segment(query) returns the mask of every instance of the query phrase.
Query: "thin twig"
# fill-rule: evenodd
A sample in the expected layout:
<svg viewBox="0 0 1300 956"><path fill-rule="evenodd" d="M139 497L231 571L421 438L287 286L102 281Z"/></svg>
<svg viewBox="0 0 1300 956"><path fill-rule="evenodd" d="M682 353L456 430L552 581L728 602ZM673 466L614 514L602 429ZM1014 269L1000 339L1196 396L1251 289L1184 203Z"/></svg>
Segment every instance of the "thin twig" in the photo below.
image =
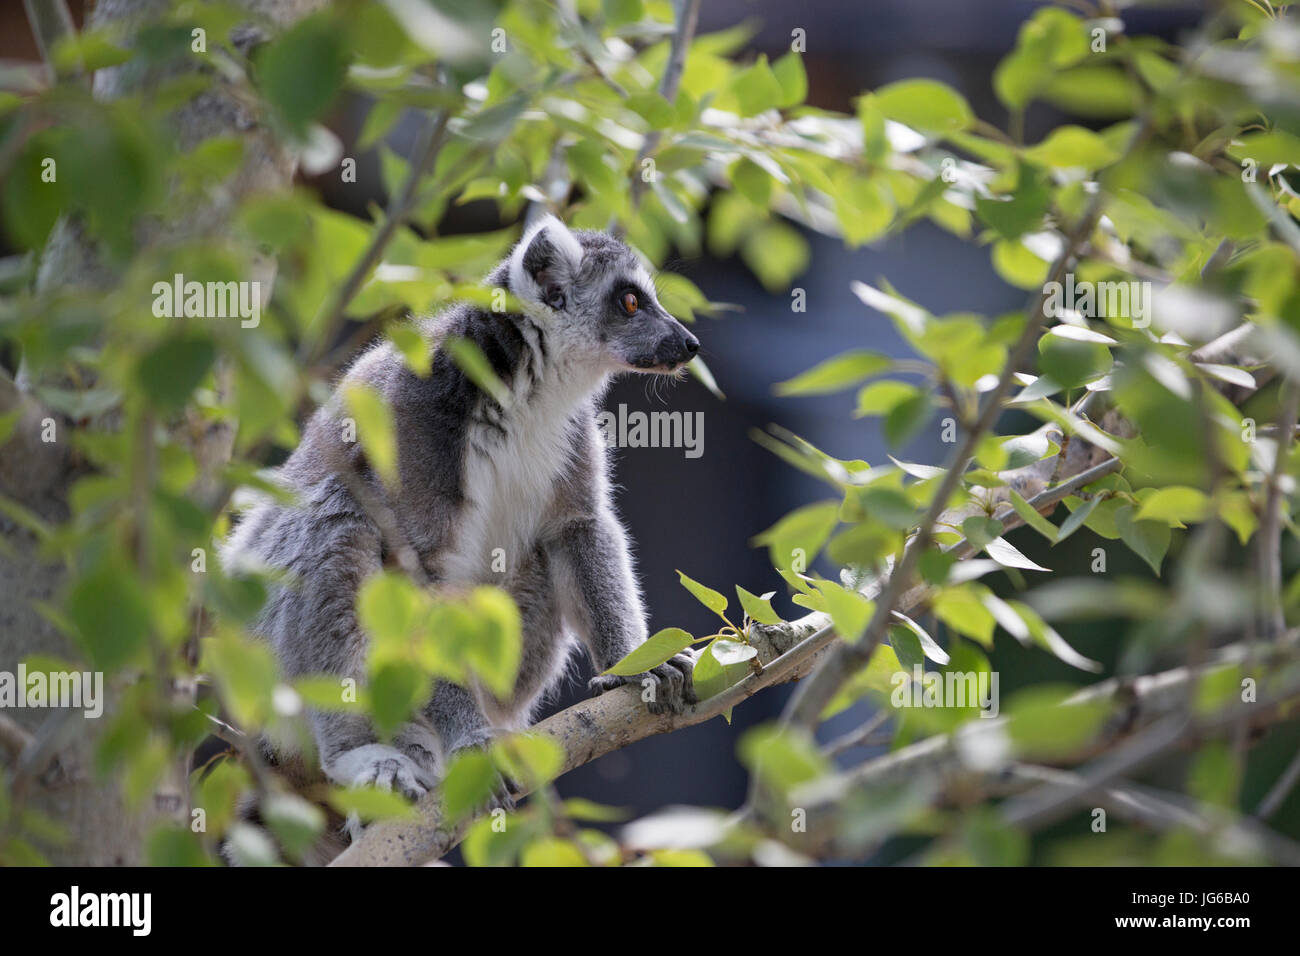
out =
<svg viewBox="0 0 1300 956"><path fill-rule="evenodd" d="M348 306L364 284L371 272L381 260L385 249L401 224L412 211L421 180L432 168L446 140L450 110L442 108L426 130L412 160L404 183L387 208L383 222L373 235L365 251L341 285L332 300L319 329L317 341L303 364L314 364L330 346L334 330L342 318Z"/></svg>
<svg viewBox="0 0 1300 956"><path fill-rule="evenodd" d="M827 744L823 749L823 753L829 757L837 756L851 749L873 743L874 739L873 735L886 723L891 715L887 710L881 709L862 725L847 732L840 737Z"/></svg>
<svg viewBox="0 0 1300 956"><path fill-rule="evenodd" d="M76 29L65 0L24 0L24 5L29 23L39 52L43 61L48 65L51 77L55 72L52 56L55 47L63 38L75 35Z"/></svg>
<svg viewBox="0 0 1300 956"><path fill-rule="evenodd" d="M1281 554L1282 508L1282 487L1290 445L1289 436L1294 434L1300 409L1300 387L1289 381L1282 383L1280 408L1277 423L1277 436L1274 460L1266 481L1266 498L1261 516L1259 533L1256 541L1258 564L1266 594L1266 604L1262 618L1261 636L1266 640L1273 640L1286 629L1283 610Z"/></svg>
<svg viewBox="0 0 1300 956"><path fill-rule="evenodd" d="M1254 816L1262 820L1266 820L1272 817L1281 807L1300 779L1300 750L1293 757L1290 763L1262 800L1255 811Z"/></svg>
<svg viewBox="0 0 1300 956"><path fill-rule="evenodd" d="M701 0L681 0L679 18L671 44L670 54L659 87L660 94L670 103L676 102L686 58L696 30ZM657 148L662 135L657 129L648 131L634 161L630 193L630 202L633 212L638 208L647 184L641 173L642 164ZM610 222L609 230L620 236L623 231L619 222Z"/></svg>
<svg viewBox="0 0 1300 956"><path fill-rule="evenodd" d="M1300 845L1275 831L1263 827L1255 820L1175 794L1126 781L1105 786L1094 795L1118 816L1158 830L1189 829L1203 836L1219 835L1225 842L1236 843L1234 836L1244 837L1248 844L1275 863L1293 866L1300 864ZM1011 771L1017 777L1065 789L1081 786L1081 774L1054 768L1021 765Z"/></svg>

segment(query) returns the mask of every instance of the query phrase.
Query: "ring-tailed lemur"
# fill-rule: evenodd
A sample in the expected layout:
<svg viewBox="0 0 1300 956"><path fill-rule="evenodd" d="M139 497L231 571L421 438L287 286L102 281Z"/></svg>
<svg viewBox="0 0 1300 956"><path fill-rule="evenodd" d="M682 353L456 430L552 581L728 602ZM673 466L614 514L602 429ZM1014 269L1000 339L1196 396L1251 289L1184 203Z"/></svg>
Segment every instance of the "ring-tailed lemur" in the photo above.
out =
<svg viewBox="0 0 1300 956"><path fill-rule="evenodd" d="M500 584L517 600L523 623L523 651L514 696L508 702L452 684L439 683L419 718L383 745L364 716L311 711L310 719L325 774L343 784L375 784L416 797L434 785L448 754L483 744L497 732L525 727L539 698L561 678L576 637L585 646L598 675L646 639L645 616L625 533L612 506L605 445L595 423L599 402L612 375L622 371L674 373L698 351L698 340L660 306L648 273L626 245L606 233L570 230L549 215L531 229L486 281L513 293L523 311L504 315L461 303L421 326L433 352L431 373L418 377L391 345L381 344L362 355L342 381L366 383L386 397L395 420L400 490L389 493L367 465L358 443L345 443L338 402L325 405L308 422L300 445L279 471L279 480L297 495L295 504L262 501L241 520L224 550L228 567L250 560L287 571L294 583L273 589L256 627L273 645L285 677L323 673L364 680L367 642L353 607L360 584L387 560L385 538L339 472L338 461L351 460L369 492L382 498L435 587ZM597 676L590 685L595 693L649 676L656 682L652 710L677 710L693 700L690 657L682 655L636 678ZM449 334L475 342L512 395L502 406L472 383L437 343ZM492 571L493 553L509 565L505 574Z"/></svg>

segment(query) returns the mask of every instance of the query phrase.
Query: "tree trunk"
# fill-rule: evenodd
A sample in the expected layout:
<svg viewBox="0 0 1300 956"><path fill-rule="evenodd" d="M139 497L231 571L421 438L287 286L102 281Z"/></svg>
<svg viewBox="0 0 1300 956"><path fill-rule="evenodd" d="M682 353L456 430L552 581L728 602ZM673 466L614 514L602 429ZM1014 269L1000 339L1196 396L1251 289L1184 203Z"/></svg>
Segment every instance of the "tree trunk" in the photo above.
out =
<svg viewBox="0 0 1300 956"><path fill-rule="evenodd" d="M127 865L142 863L145 833L151 822L182 807L185 767L176 767L173 786L156 793L153 804L129 809L124 803L120 779L95 773L94 752L121 690L106 683L104 718L85 720L80 710L18 709L0 711L0 756L9 779L25 792L23 807L43 813L64 829L68 840L56 848L40 847L54 864ZM211 190L206 203L177 210L177 219L152 226L144 240L151 243L221 233L243 196L286 188L294 177L295 158L220 79L211 88L175 113L173 131L182 150L211 137L237 135L245 140L245 163L229 182ZM69 518L68 489L85 468L72 449L74 423L40 406L21 372L15 383L0 370L0 415L20 409L19 421L0 451L0 493L52 526ZM37 608L43 603L58 608L67 581L64 566L41 557L37 536L7 514L0 513L0 534L11 547L0 550L0 671L16 673L20 661L37 654L76 662L80 654ZM36 286L42 293L73 285L105 289L114 283L74 221L63 221L54 229L40 262ZM167 6L158 0L99 0L90 24L142 22ZM158 81L129 64L98 72L94 85L96 97L109 100ZM282 27L321 5L321 0L244 0L248 9ZM195 450L200 464L217 465L229 452L229 433L205 437L214 447ZM259 29L241 28L233 39L243 51L267 38ZM274 278L274 262L265 262L253 278L269 284ZM43 441L43 433L53 421L55 441ZM203 69L203 54L194 54L192 69Z"/></svg>

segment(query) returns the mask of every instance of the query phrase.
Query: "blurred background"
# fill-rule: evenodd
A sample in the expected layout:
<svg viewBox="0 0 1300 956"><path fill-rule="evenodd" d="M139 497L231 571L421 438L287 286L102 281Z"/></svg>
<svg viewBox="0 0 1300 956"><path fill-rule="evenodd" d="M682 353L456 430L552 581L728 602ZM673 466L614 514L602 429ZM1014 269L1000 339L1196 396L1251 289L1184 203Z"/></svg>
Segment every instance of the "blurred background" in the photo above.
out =
<svg viewBox="0 0 1300 956"><path fill-rule="evenodd" d="M699 320L694 330L726 400L720 402L694 380L652 392L646 380L629 377L616 384L606 400L611 410L702 412L703 455L689 459L681 448L626 448L615 452L619 509L632 533L653 630L676 625L697 634L710 633L715 620L678 585L677 569L728 594L735 582L756 593L777 590L774 606L787 618L806 613L788 600L784 584L749 540L794 507L828 497L828 489L779 461L752 441L750 431L778 423L835 456L881 464L889 453L877 419L854 420L852 391L823 398L778 399L771 386L847 348L868 348L902 356L908 353L888 320L863 305L849 290L852 279L874 283L883 278L936 314L964 311L990 316L1024 307L1027 297L995 276L985 250L923 221L901 236L851 252L834 239L810 233L811 262L793 284L806 295L806 311L793 311L791 295L769 295L740 261L676 257L667 265L691 278L711 300L736 304L738 310ZM964 92L978 116L1005 128L1006 117L990 86L994 66L1013 45L1019 24L1040 4L1010 0L823 0L794 4L778 0L708 0L701 13L700 33L751 23L750 49L774 58L789 49L793 30L804 30L810 105L851 113L858 93L901 78L932 76ZM743 799L746 777L735 758L735 741L745 728L777 716L790 689L777 687L739 707L730 726L721 719L618 751L560 779L558 790L644 813L677 803L734 807ZM337 109L329 124L358 163L357 183L341 183L336 173L303 180L330 205L358 216L384 198L377 153L356 152L354 144L370 104L357 97ZM1045 653L1027 651L1000 635L992 660L1005 699L1027 675L1066 682L1090 680ZM1203 10L1196 2L1125 10L1127 32L1176 39L1196 24ZM1087 573L1086 557L1095 542L1084 533L1049 553L1041 538L1021 529L1009 539L1032 558L1061 573ZM1082 652L1114 668L1119 621L1063 627L1063 634ZM0 7L0 59L34 60L38 58L19 2ZM445 235L497 226L494 206L472 203L453 208L440 228ZM934 421L899 457L937 465L948 456ZM1066 118L1039 102L1027 114L1026 140L1032 142ZM1111 574L1149 575L1127 548L1109 549ZM586 661L548 712L585 696ZM419 120L410 116L387 140L398 153L408 150ZM1282 760L1297 744L1294 727L1276 732L1266 744ZM1284 811L1275 818L1281 830L1294 830L1300 814ZM71 3L79 22L86 5ZM1003 574L994 586L1011 590Z"/></svg>

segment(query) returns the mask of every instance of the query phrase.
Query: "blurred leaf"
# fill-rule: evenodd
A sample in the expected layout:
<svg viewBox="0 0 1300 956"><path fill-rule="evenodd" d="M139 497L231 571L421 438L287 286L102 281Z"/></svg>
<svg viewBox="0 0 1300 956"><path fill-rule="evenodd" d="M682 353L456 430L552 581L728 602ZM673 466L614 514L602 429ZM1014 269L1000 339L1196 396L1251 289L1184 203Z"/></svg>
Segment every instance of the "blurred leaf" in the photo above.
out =
<svg viewBox="0 0 1300 956"><path fill-rule="evenodd" d="M892 366L893 360L882 353L860 349L846 352L822 362L800 375L774 386L775 393L782 396L829 394L855 384Z"/></svg>
<svg viewBox="0 0 1300 956"><path fill-rule="evenodd" d="M881 88L875 93L875 104L886 117L926 133L941 134L963 130L973 122L972 112L964 97L945 84L931 79L911 79L895 82Z"/></svg>
<svg viewBox="0 0 1300 956"><path fill-rule="evenodd" d="M303 138L312 123L324 117L342 86L347 68L346 48L335 19L327 14L318 14L301 20L267 45L258 49L255 58L260 88L294 136Z"/></svg>
<svg viewBox="0 0 1300 956"><path fill-rule="evenodd" d="M348 409L356 423L356 437L360 442L371 467L390 488L396 488L399 480L395 428L392 413L385 398L370 386L359 383L350 383L343 388L343 395Z"/></svg>

